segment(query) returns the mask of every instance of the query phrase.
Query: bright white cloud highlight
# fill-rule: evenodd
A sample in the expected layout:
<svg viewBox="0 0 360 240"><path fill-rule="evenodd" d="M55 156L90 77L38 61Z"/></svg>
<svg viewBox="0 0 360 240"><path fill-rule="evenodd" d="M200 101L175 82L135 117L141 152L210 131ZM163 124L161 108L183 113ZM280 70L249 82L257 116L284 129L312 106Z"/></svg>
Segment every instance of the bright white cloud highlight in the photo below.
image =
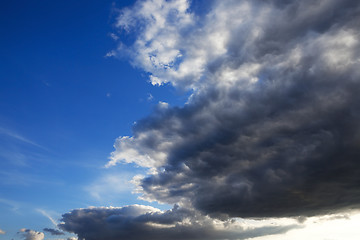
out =
<svg viewBox="0 0 360 240"><path fill-rule="evenodd" d="M22 228L24 229L20 229L19 233L24 237L24 240L43 240L44 238L44 233L35 231L33 230Z"/></svg>

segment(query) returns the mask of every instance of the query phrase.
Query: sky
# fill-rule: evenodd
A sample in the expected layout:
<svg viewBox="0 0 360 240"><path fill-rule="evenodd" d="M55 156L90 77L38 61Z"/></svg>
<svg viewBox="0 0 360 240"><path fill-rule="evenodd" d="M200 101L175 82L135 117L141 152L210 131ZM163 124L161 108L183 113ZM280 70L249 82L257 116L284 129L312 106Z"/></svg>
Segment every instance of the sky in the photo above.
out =
<svg viewBox="0 0 360 240"><path fill-rule="evenodd" d="M238 239L272 240L289 239L354 240L360 235L360 126L360 31L360 3L355 0L227 0L153 0L83 1L5 0L0 10L0 240L86 239L131 240L150 239L212 240Z"/></svg>

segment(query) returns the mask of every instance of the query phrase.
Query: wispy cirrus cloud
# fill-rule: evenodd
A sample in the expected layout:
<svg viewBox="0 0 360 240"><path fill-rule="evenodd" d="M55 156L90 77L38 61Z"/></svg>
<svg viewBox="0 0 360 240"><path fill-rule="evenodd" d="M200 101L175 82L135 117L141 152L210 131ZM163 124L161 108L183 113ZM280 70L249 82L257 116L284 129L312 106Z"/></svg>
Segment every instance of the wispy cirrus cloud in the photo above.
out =
<svg viewBox="0 0 360 240"><path fill-rule="evenodd" d="M46 211L42 209L37 209L37 211L50 220L53 225L56 226L58 225L58 222Z"/></svg>
<svg viewBox="0 0 360 240"><path fill-rule="evenodd" d="M17 212L19 209L21 205L19 202L7 199L1 198L0 199L0 204L4 204L11 207L11 209L15 212Z"/></svg>
<svg viewBox="0 0 360 240"><path fill-rule="evenodd" d="M0 127L0 134L5 136L19 141L42 149L47 150L46 148L27 138L11 130L4 128Z"/></svg>

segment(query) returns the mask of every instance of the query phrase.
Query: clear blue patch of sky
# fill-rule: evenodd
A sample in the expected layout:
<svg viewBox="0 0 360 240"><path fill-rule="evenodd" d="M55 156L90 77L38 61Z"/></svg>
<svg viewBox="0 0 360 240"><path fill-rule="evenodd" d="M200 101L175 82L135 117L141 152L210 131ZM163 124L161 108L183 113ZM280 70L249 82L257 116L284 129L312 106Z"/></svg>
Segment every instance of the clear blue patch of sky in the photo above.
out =
<svg viewBox="0 0 360 240"><path fill-rule="evenodd" d="M159 100L168 102L172 105L182 105L186 100L186 95L176 92L170 85L158 87L149 85L147 74L132 67L126 59L105 58L106 53L116 48L118 44L109 35L116 30L114 26L116 14L112 9L131 5L135 1L82 0L76 1L18 0L4 0L0 9L0 126L0 197L0 228L9 233L5 235L0 235L0 240L20 237L13 232L23 228L40 230L44 227L52 227L50 221L35 209L46 209L60 214L75 208L108 203L91 198L84 188L106 174L138 174L146 171L131 165L121 165L111 169L102 168L106 163L116 138L123 135L131 135L132 124L149 114ZM125 205L134 203L145 204L128 191L107 204ZM153 98L149 99L150 93Z"/></svg>

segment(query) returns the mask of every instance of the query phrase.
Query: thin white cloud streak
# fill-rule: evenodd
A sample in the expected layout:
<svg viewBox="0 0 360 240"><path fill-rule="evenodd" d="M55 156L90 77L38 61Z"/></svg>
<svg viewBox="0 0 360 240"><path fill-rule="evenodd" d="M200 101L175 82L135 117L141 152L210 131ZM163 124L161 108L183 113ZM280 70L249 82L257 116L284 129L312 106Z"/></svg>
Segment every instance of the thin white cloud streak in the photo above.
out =
<svg viewBox="0 0 360 240"><path fill-rule="evenodd" d="M10 200L2 198L0 198L0 203L10 206L12 211L17 212L18 212L19 208L20 208L21 204L15 201Z"/></svg>
<svg viewBox="0 0 360 240"><path fill-rule="evenodd" d="M59 222L55 221L53 217L46 211L42 209L37 209L37 211L50 220L52 224L56 227L57 227L58 223Z"/></svg>
<svg viewBox="0 0 360 240"><path fill-rule="evenodd" d="M29 144L42 149L47 150L49 150L48 149L26 138L19 134L8 129L7 129L0 127L0 134L4 135L17 140L21 142Z"/></svg>
<svg viewBox="0 0 360 240"><path fill-rule="evenodd" d="M29 173L23 173L15 170L13 171L0 171L0 176L2 177L2 181L0 184L7 185L21 185L28 186L28 185L36 183L46 185L62 185L62 181L53 180L52 182L49 178L49 180L45 180L40 177L40 176Z"/></svg>

